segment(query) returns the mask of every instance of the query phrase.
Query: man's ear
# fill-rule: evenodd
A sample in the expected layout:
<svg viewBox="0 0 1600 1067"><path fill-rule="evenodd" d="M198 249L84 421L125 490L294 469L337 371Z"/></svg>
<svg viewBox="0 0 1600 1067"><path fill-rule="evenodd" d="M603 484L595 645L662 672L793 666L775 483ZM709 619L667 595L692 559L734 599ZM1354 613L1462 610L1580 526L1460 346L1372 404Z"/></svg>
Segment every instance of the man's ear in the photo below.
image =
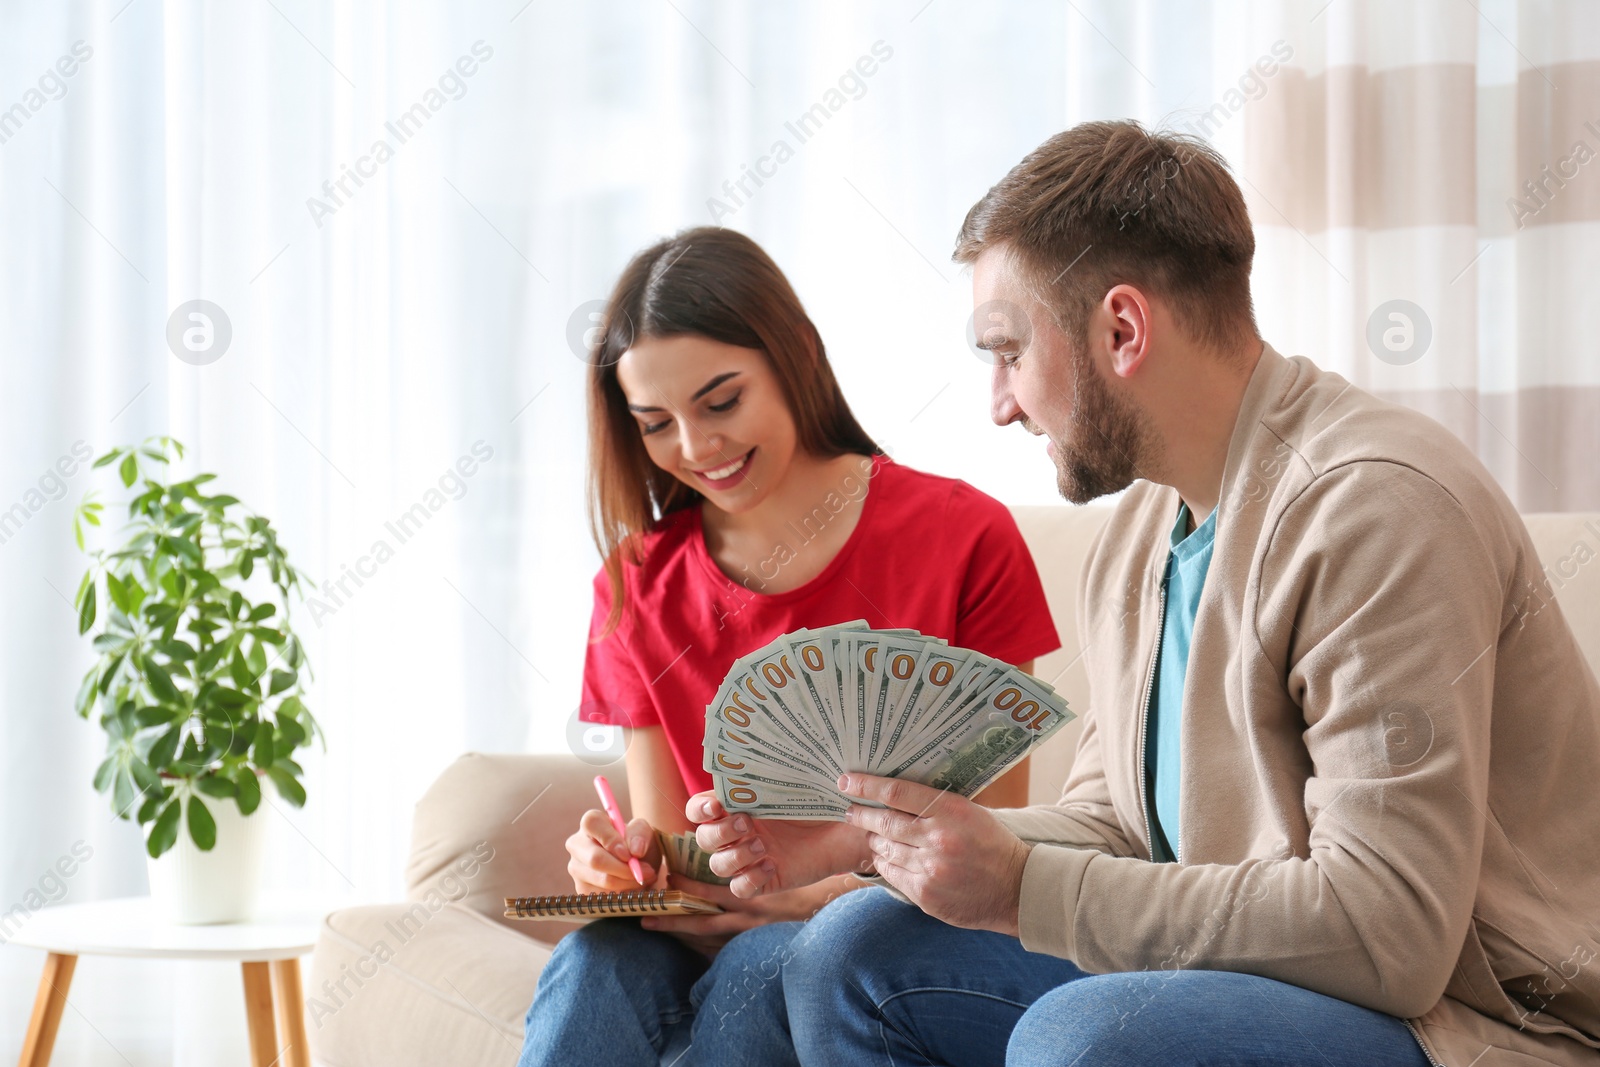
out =
<svg viewBox="0 0 1600 1067"><path fill-rule="evenodd" d="M1111 371L1120 377L1129 378L1140 370L1149 352L1151 321L1151 307L1144 293L1131 285L1120 284L1108 290L1101 304L1103 330L1107 330Z"/></svg>

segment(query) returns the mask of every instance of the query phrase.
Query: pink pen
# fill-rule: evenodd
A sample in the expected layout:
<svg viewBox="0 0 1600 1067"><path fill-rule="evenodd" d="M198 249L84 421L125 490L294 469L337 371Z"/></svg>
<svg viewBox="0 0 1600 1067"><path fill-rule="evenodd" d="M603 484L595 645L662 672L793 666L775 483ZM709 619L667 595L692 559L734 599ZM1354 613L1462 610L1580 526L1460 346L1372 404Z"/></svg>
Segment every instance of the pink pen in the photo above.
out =
<svg viewBox="0 0 1600 1067"><path fill-rule="evenodd" d="M607 779L602 775L597 775L594 779L594 784L603 806L614 827L625 844L627 839L626 827L615 798ZM638 858L630 855L628 862L634 877L641 886L646 884L642 865Z"/></svg>

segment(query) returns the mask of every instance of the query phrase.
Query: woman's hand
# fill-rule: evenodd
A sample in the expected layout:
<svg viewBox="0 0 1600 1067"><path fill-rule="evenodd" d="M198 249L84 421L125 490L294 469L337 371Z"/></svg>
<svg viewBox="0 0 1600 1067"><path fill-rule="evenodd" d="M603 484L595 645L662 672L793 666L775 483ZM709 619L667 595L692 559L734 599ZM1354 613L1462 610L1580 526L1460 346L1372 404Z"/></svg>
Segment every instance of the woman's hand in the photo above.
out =
<svg viewBox="0 0 1600 1067"><path fill-rule="evenodd" d="M671 934L704 954L711 955L735 935L751 928L769 923L807 920L833 899L863 884L851 876L834 877L800 889L765 894L755 899L740 899L727 887L693 880L677 874L668 874L668 882L671 887L714 902L724 908L724 913L712 915L646 917L641 919L642 928Z"/></svg>
<svg viewBox="0 0 1600 1067"><path fill-rule="evenodd" d="M764 894L810 885L835 874L870 870L874 855L868 847L866 831L846 823L824 821L764 820L742 812L729 816L712 791L691 796L685 811L689 819L697 824L696 839L701 848L714 853L710 862L713 872L732 879L730 887L734 895L745 900Z"/></svg>
<svg viewBox="0 0 1600 1067"><path fill-rule="evenodd" d="M567 839L566 846L569 853L568 871L578 893L590 893L635 890L641 888L627 861L630 855L642 861L646 886L654 885L661 869L661 852L659 842L650 823L639 817L626 824L627 840L620 838L606 813L599 809L590 809L581 817L579 829Z"/></svg>

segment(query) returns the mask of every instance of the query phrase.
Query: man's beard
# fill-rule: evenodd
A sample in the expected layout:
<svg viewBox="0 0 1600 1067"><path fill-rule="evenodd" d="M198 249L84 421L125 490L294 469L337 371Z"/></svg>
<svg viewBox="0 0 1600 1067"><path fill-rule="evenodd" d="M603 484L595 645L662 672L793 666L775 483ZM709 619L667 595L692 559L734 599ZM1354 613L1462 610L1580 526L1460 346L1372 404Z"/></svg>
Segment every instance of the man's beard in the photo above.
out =
<svg viewBox="0 0 1600 1067"><path fill-rule="evenodd" d="M1055 457L1059 493L1070 502L1080 505L1127 488L1136 478L1144 476L1139 467L1150 460L1146 454L1153 440L1142 413L1112 393L1080 346L1074 345L1070 356L1073 366L1073 409L1066 440L1056 440Z"/></svg>

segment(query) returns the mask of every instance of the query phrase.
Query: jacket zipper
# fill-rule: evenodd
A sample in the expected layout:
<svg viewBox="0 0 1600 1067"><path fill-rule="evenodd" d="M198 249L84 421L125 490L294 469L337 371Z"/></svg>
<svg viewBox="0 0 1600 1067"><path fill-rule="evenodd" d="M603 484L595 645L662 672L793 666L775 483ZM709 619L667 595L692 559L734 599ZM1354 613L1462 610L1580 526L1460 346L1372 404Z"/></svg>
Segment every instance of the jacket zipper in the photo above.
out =
<svg viewBox="0 0 1600 1067"><path fill-rule="evenodd" d="M1446 1067L1434 1055L1411 1020L1402 1020L1414 1038L1432 1067Z"/></svg>
<svg viewBox="0 0 1600 1067"><path fill-rule="evenodd" d="M1146 740L1150 703L1164 627L1166 584L1163 579L1159 592L1158 623L1154 647L1151 654L1143 702L1137 750L1139 797L1149 851L1153 859L1153 833L1148 809L1146 779Z"/></svg>

